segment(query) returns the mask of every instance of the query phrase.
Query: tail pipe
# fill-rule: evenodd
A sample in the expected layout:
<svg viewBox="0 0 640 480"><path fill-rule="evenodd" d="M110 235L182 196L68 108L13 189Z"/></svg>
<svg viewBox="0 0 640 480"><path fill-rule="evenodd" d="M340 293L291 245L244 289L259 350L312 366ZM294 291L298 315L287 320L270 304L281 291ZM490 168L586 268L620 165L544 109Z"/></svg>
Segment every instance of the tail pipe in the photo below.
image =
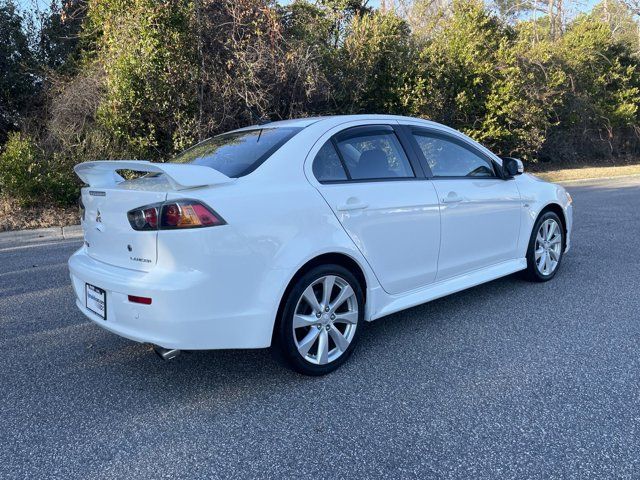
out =
<svg viewBox="0 0 640 480"><path fill-rule="evenodd" d="M162 360L167 361L171 360L178 356L182 352L177 349L169 349L155 345L153 345L154 351Z"/></svg>

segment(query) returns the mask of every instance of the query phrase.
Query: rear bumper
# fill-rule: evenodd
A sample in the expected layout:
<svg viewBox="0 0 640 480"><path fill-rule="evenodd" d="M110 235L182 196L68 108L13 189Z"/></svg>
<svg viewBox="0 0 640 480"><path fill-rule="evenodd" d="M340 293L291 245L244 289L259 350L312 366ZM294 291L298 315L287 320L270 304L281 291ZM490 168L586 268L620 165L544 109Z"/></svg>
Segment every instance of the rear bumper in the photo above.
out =
<svg viewBox="0 0 640 480"><path fill-rule="evenodd" d="M201 271L169 271L157 268L149 272L142 272L109 265L91 258L82 247L69 260L70 276L76 296L76 303L81 312L100 327L123 337L139 342L151 343L167 348L186 350L244 348L261 348L270 346L273 322L267 310L252 309L246 302L248 292L231 291L222 279L213 277ZM106 291L107 319L103 319L86 308L85 301L85 286L87 282ZM128 295L152 298L152 305L145 305L129 302Z"/></svg>

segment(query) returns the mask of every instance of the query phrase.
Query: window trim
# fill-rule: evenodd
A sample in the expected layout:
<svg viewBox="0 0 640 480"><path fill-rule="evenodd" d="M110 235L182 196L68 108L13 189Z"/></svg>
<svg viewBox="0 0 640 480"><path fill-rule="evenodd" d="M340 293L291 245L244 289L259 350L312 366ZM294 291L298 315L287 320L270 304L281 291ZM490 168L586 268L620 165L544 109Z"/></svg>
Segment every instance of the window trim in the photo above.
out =
<svg viewBox="0 0 640 480"><path fill-rule="evenodd" d="M374 123L349 127L334 134L324 143L316 153L311 164L311 171L316 181L323 185L330 185L350 183L372 183L402 181L406 181L425 180L426 177L423 168L415 154L414 149L410 142L406 137L399 125L387 124L376 124ZM380 134L394 134L400 146L401 150L405 155L413 172L413 176L409 177L390 177L363 179L353 179L338 145L338 139L343 140L362 135L368 131L371 135ZM319 180L313 171L313 165L315 162L318 154L327 142L331 142L336 152L347 177L347 180Z"/></svg>
<svg viewBox="0 0 640 480"><path fill-rule="evenodd" d="M340 150L337 143L336 136L334 135L328 140L332 145L338 157L347 178L346 180L334 180L329 182L345 182L352 181L352 178L341 151ZM315 163L315 157L314 160Z"/></svg>
<svg viewBox="0 0 640 480"><path fill-rule="evenodd" d="M498 179L503 180L504 178L501 174L501 170L500 165L487 155L469 142L442 131L426 127L411 125L407 125L414 148L422 166L428 173L428 179L433 180L494 180ZM492 176L438 176L434 175L422 150L415 136L420 134L445 140L455 144L471 152L490 165L494 173Z"/></svg>

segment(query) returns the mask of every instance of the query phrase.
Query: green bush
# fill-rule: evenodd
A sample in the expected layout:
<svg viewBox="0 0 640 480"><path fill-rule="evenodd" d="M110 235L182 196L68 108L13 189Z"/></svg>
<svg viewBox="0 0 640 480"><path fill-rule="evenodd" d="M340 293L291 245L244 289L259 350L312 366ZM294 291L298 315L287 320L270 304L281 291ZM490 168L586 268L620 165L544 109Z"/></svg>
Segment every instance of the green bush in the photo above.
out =
<svg viewBox="0 0 640 480"><path fill-rule="evenodd" d="M338 55L340 74L334 81L337 87L337 99L342 105L342 113L404 113L403 88L406 78L412 71L412 54L411 33L407 23L392 13L375 12L354 16L348 28L346 37Z"/></svg>
<svg viewBox="0 0 640 480"><path fill-rule="evenodd" d="M31 138L18 133L10 133L7 142L0 153L0 193L15 198L24 205L33 205L38 203L68 205L74 201L78 194L78 184L68 162L63 161L56 155L47 159L44 153Z"/></svg>
<svg viewBox="0 0 640 480"><path fill-rule="evenodd" d="M18 133L11 133L5 146L0 156L0 191L5 195L17 197L26 201L35 199L42 193L42 180L44 172L42 165L38 160L39 154L37 147L31 139Z"/></svg>
<svg viewBox="0 0 640 480"><path fill-rule="evenodd" d="M0 149L0 193L16 197L25 203L46 202L64 204L74 201L79 184L71 168L77 162L96 159L138 158L164 160L202 138L263 120L332 114L367 113L404 114L437 121L461 130L498 153L518 156L527 160L587 162L636 155L640 152L640 69L638 39L639 23L625 1L611 0L573 18L525 14L531 2L520 2L525 10L493 9L481 0L414 0L401 15L394 9L369 7L361 0L333 0L278 2L259 0L80 0L60 2L40 29L29 29L5 0L0 0L0 24L12 37L0 49L0 86L20 87L20 93L4 98L23 99L7 110L0 87L0 143L7 132L17 130Z"/></svg>
<svg viewBox="0 0 640 480"><path fill-rule="evenodd" d="M97 123L107 131L135 157L156 159L168 156L191 145L195 140L198 92L198 60L195 50L197 42L193 35L194 5L191 0L173 0L166 2L151 0L92 0L88 20L94 29L101 32L96 41L95 48L106 76L104 95L97 109Z"/></svg>

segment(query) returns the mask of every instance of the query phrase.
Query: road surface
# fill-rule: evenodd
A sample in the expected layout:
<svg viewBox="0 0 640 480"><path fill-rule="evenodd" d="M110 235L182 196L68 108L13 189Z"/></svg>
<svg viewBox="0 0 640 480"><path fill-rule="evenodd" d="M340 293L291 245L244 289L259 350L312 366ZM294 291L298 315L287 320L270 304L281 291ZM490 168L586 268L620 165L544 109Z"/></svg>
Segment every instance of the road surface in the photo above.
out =
<svg viewBox="0 0 640 480"><path fill-rule="evenodd" d="M306 477L321 478L388 477L399 478L640 478L640 177L573 185L570 189L575 201L575 230L573 246L555 280L545 284L532 284L511 276L388 317L366 326L352 359L337 372L324 378L304 378L276 364L267 350L195 352L163 364L147 346L122 339L95 326L76 310L65 261L79 245L77 240L5 245L0 250L0 478L225 478Z"/></svg>

